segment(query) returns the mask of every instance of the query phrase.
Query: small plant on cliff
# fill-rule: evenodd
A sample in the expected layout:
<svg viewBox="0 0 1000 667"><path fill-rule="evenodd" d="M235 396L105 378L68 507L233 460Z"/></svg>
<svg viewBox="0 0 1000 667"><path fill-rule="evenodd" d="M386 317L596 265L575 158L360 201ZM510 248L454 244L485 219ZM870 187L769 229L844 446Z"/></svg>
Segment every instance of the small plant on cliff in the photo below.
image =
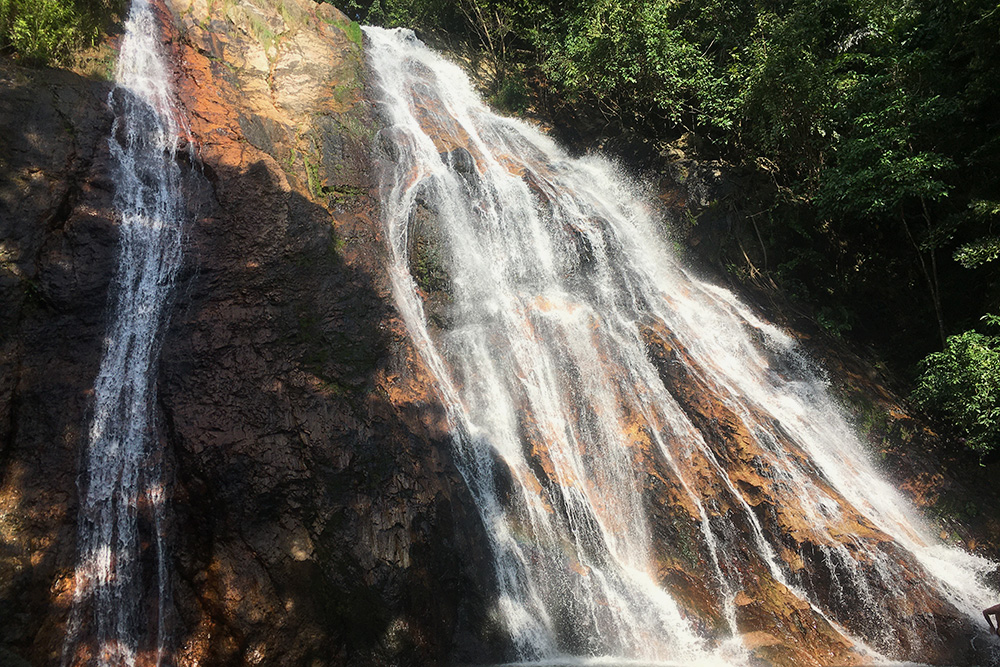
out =
<svg viewBox="0 0 1000 667"><path fill-rule="evenodd" d="M248 13L246 16L251 34L260 42L262 47L270 60L272 56L270 52L271 48L277 41L277 37L273 30L260 18L253 14Z"/></svg>
<svg viewBox="0 0 1000 667"><path fill-rule="evenodd" d="M419 237L414 241L411 260L414 278L419 288L427 293L441 292L448 293L450 286L449 277L445 266L440 247L424 237Z"/></svg>
<svg viewBox="0 0 1000 667"><path fill-rule="evenodd" d="M349 39L351 39L357 46L362 47L363 43L362 31L360 25L356 20L342 23L340 26Z"/></svg>
<svg viewBox="0 0 1000 667"><path fill-rule="evenodd" d="M961 334L948 337L944 350L927 356L921 363L922 373L913 397L925 409L940 415L954 424L965 437L967 446L983 455L995 450L1000 442L1000 336L987 335L974 331L967 331ZM983 318L989 325L1000 327L1000 317L988 315Z"/></svg>

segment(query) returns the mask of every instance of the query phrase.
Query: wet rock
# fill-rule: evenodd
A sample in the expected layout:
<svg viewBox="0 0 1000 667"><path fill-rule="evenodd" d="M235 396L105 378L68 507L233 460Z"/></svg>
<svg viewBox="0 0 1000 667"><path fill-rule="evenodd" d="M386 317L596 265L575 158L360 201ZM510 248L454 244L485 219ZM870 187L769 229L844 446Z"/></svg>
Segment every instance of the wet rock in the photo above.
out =
<svg viewBox="0 0 1000 667"><path fill-rule="evenodd" d="M171 661L178 665L417 665L498 662L512 655L489 610L495 587L484 529L452 457L447 415L392 303L372 173L372 141L387 162L398 158L366 101L359 45L346 34L347 18L330 5L301 0L226 3L226 17L214 16L207 0L167 0L158 5L174 66L178 97L191 123L191 157L184 158L190 220L184 266L159 369L157 417L170 474ZM110 86L56 71L30 72L0 60L0 366L0 663L57 665L71 598L75 559L77 462L85 442L92 388L103 346L117 246L107 139L113 119L105 105ZM731 631L717 567L740 588L731 592L735 630L762 665L859 664L863 657L818 613L795 596L746 541L755 521L771 536L789 583L816 591L817 602L861 634L880 620L850 610L861 589L833 585L848 578L830 556L834 541L817 540L787 507L787 495L763 462L760 440L662 323L651 322L642 331L650 361L744 499L713 481L712 462L700 454L676 458L688 478L705 482L699 509L635 415L621 415L632 431L655 564L654 576L708 642L723 641ZM924 589L914 563L906 600L885 602L891 613L919 618L920 641L888 632L886 649L930 661L972 663L966 622ZM412 222L410 259L429 317L439 329L449 327L447 248L426 205ZM691 246L726 228L729 187L723 170L690 164L680 146L671 163L674 205L690 202L704 210ZM464 135L426 101L424 112L444 161L474 184L477 160ZM553 485L553 463L529 414L520 426L537 484ZM833 536L871 540L895 563L908 559L862 518L846 511ZM568 230L580 262L569 271L585 276L595 248L578 229ZM701 533L701 509L728 560L715 565ZM516 502L509 469L498 459L493 476L505 502ZM913 489L934 489L930 465L912 474ZM793 377L795 365L771 354L776 374ZM776 443L787 439L780 424L768 425ZM585 647L587 639L568 632L567 643Z"/></svg>
<svg viewBox="0 0 1000 667"><path fill-rule="evenodd" d="M476 173L476 165L474 159L469 151L463 147L459 147L449 151L441 153L442 161L458 174L468 175Z"/></svg>
<svg viewBox="0 0 1000 667"><path fill-rule="evenodd" d="M429 205L421 201L414 210L409 224L411 232L408 239L409 263L411 273L420 291L428 321L437 328L447 328L453 324L452 307L452 292L453 287L449 271L449 261L446 240L437 225L437 214Z"/></svg>
<svg viewBox="0 0 1000 667"><path fill-rule="evenodd" d="M851 632L885 654L929 661L974 660L967 647L957 648L958 638L974 631L967 618L928 586L914 557L891 541L841 498L822 531L807 523L808 512L794 509L801 501L800 490L783 488L779 471L770 469L764 448L772 438L793 462L801 454L778 423L769 435L749 424L762 418L735 414L705 371L662 323L652 322L641 331L650 356L663 381L740 492L741 499L711 482L710 465L693 457L683 464L689 475L706 479L699 492L713 497L703 505L711 518L718 551L728 557L719 567L736 572L744 587L735 598L737 631L750 636L750 651L770 665L864 664L864 656L815 609L791 591L790 585L809 592L812 600ZM685 607L702 618L711 618L711 602L719 593L699 590L677 579L676 567L698 581L718 580L703 555L678 559L678 545L699 544L699 536L689 529L685 538L683 517L664 509L691 503L671 484L669 468L652 477L660 483L647 483L647 501L664 580ZM784 545L776 551L779 569L788 574L778 578L746 538L755 532L754 521L773 544ZM914 635L892 620L915 617L927 620L927 627ZM664 466L651 451L644 468L652 472ZM877 603L871 601L871 582L885 581ZM893 564L893 581L885 580L886 563ZM894 595L893 590L906 591L905 597ZM838 497L831 488L823 492Z"/></svg>

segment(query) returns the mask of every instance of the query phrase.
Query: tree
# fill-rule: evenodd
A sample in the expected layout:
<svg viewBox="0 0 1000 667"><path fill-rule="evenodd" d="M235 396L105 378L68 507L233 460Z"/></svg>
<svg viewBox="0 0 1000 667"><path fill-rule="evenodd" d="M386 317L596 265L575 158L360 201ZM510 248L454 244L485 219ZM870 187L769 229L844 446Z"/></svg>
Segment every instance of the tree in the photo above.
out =
<svg viewBox="0 0 1000 667"><path fill-rule="evenodd" d="M816 200L821 214L830 218L856 218L873 225L898 223L913 250L926 284L942 346L946 335L937 265L935 225L929 206L947 199L951 188L943 178L955 166L951 159L932 150L916 150L912 118L916 116L933 117L936 113L933 100L913 110L911 102L894 86L886 86L879 76L859 91L866 101L879 109L856 114L847 130L847 134L834 144L834 164L824 171ZM913 228L915 218L925 229L920 235Z"/></svg>

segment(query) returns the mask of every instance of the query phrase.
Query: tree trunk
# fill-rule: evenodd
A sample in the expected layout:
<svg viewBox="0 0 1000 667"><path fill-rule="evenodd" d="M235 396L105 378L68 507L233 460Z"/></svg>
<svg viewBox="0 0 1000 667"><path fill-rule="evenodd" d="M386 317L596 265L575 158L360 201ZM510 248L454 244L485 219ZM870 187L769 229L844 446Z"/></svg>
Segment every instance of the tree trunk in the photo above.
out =
<svg viewBox="0 0 1000 667"><path fill-rule="evenodd" d="M900 210L900 218L907 236L915 249L921 270L927 283L935 314L942 350L946 343L946 336L937 278L936 259L932 248L930 252L931 262L931 268L929 269L919 245L913 236L904 214ZM924 207L925 218L928 222L928 229L930 229L930 224L925 205L922 199L920 200Z"/></svg>

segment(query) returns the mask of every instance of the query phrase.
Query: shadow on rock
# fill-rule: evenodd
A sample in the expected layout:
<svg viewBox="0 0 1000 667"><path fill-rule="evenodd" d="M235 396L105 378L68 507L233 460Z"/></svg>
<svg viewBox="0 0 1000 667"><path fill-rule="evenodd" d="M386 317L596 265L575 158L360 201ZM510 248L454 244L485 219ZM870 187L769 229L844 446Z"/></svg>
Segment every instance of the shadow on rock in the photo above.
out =
<svg viewBox="0 0 1000 667"><path fill-rule="evenodd" d="M191 228L188 267L161 362L160 393L166 437L174 459L173 510L177 664L430 664L498 654L486 614L484 598L493 586L483 528L451 457L443 413L430 384L413 367L416 357L395 314L380 263L381 238L366 212L331 217L327 209L286 188L273 164L262 160L242 170L217 167L207 172L214 191L203 193L202 218Z"/></svg>
<svg viewBox="0 0 1000 667"><path fill-rule="evenodd" d="M72 571L76 557L76 477L80 450L85 442L94 381L102 354L109 285L114 271L117 244L107 141L112 119L105 103L111 84L92 81L67 71L22 69L0 58L0 313L0 491L0 662L6 664L52 664L59 659L65 619L72 596Z"/></svg>

